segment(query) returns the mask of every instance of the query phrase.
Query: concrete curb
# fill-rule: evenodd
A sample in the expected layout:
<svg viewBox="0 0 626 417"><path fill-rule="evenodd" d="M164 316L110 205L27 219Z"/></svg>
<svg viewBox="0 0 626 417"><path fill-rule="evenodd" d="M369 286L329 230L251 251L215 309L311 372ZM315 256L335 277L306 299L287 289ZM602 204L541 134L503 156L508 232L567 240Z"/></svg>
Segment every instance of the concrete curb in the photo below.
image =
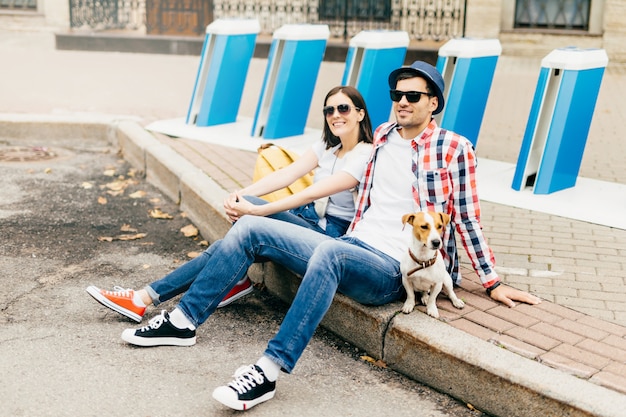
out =
<svg viewBox="0 0 626 417"><path fill-rule="evenodd" d="M626 408L626 396L533 361L477 338L442 322L417 312L409 315L397 314L401 304L395 303L380 307L366 307L338 294L322 325L374 357L383 360L392 369L468 403L481 410L497 416L528 417L542 415L551 415L614 417L623 415ZM224 235L230 226L221 209L226 192L213 180L133 121L125 120L92 121L87 131L83 120L76 120L74 126L67 117L52 120L35 116L15 118L11 115L0 115L0 136L17 139L39 137L74 138L103 131L110 142L119 148L124 158L134 166L144 171L148 180L180 204L181 208L206 238L213 241ZM267 263L253 266L249 274L254 281L264 283L269 292L289 302L297 290L299 278L278 265ZM40 132L45 128L45 136Z"/></svg>

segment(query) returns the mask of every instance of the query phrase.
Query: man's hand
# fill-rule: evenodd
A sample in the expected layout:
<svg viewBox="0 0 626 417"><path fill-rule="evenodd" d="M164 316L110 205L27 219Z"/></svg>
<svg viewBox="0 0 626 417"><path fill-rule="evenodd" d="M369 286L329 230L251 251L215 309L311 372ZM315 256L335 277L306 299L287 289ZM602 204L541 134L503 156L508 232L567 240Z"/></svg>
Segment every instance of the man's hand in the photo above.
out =
<svg viewBox="0 0 626 417"><path fill-rule="evenodd" d="M539 304L541 301L541 299L524 291L519 290L509 286L503 284L492 290L490 296L491 298L504 304L509 307L515 307L515 301L517 301L533 305Z"/></svg>

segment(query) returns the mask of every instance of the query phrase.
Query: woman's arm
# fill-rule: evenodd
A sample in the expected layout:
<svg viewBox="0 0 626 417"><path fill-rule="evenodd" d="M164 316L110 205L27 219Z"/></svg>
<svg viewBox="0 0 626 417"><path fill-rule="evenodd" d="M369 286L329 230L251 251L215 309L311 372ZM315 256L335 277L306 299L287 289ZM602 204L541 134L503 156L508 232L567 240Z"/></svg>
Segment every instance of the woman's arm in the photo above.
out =
<svg viewBox="0 0 626 417"><path fill-rule="evenodd" d="M239 191L240 195L262 196L286 187L290 185L298 179L317 168L318 164L318 159L313 149L308 149L303 155L287 166L279 170L273 172L247 187Z"/></svg>
<svg viewBox="0 0 626 417"><path fill-rule="evenodd" d="M301 191L277 201L261 205L255 205L243 199L243 193L239 192L235 193L238 201L234 202L230 201L228 205L225 205L227 215L233 220L247 214L262 216L267 216L282 211L298 207L311 202L317 199L335 194L339 192L351 189L358 185L358 180L351 175L344 171L339 171L331 176L316 182L312 185Z"/></svg>

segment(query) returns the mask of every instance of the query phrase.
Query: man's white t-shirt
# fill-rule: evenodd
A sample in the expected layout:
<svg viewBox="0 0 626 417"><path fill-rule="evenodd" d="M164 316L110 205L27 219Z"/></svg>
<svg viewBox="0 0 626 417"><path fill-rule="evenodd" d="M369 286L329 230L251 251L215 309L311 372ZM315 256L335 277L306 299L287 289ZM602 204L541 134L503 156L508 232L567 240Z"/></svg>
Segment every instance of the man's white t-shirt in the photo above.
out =
<svg viewBox="0 0 626 417"><path fill-rule="evenodd" d="M388 142L377 151L370 196L371 203L354 229L349 235L358 239L400 261L411 239L411 226L403 227L402 218L404 214L415 212L417 208L412 195L412 186L416 179L412 169L412 159L411 140L403 139L395 128L388 136Z"/></svg>

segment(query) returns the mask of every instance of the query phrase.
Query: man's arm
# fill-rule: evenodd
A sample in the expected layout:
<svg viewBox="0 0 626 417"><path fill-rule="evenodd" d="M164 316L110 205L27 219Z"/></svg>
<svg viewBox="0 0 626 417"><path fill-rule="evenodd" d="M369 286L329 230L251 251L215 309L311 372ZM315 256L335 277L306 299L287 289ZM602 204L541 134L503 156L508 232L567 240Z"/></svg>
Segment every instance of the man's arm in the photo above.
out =
<svg viewBox="0 0 626 417"><path fill-rule="evenodd" d="M475 157L472 147L468 144L462 148L457 160L458 169L453 179L455 200L455 221L457 229L461 236L464 247L489 296L495 300L501 302L509 307L514 307L516 301L534 305L541 302L540 298L523 291L504 285L495 270L495 260L492 250L488 245L482 231L482 227L480 223L480 205L478 197L475 174L476 174L476 164Z"/></svg>

